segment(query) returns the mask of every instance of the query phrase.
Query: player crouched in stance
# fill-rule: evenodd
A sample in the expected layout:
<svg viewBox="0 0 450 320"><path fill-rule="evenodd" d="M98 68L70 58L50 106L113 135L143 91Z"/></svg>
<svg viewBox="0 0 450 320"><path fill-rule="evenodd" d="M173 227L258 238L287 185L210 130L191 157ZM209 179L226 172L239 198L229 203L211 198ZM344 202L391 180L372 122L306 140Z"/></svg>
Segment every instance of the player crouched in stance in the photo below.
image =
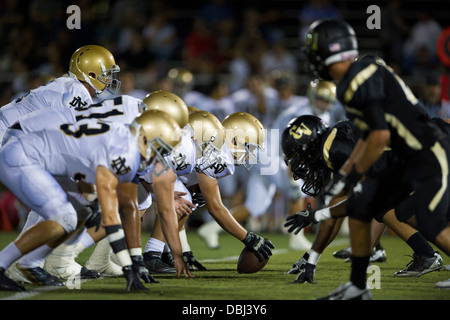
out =
<svg viewBox="0 0 450 320"><path fill-rule="evenodd" d="M282 134L282 147L285 159L290 166L295 179L303 179L304 183L302 190L310 196L316 197L336 172L336 168L340 168L351 153L358 138L358 131L349 120L340 122L329 128L317 117L307 115L298 117L291 121ZM288 217L285 226L289 227L288 232L298 232L309 224L320 222L315 240L311 249L300 258L288 273L292 274L299 273L294 283L316 283L313 278L317 263L323 251L334 239L338 232L342 222L342 218L347 215L345 208L346 192L329 207L316 210L309 206L307 210ZM393 211L379 213L375 219L381 223L385 223L414 250L414 261L407 269L396 272L395 276L409 277L422 275L442 268L443 260L439 253L435 252L422 235L410 226L397 220ZM366 180L371 179L383 171L391 152L386 150L383 155L377 163L366 175ZM372 247L377 243L385 226L372 233ZM398 208L397 213L401 215L403 210Z"/></svg>
<svg viewBox="0 0 450 320"><path fill-rule="evenodd" d="M362 132L362 136L356 143L351 155L330 182L322 190L318 197L327 205L345 189L350 193L346 203L346 210L349 216L350 239L352 250L352 263L350 280L324 299L371 299L372 295L366 285L366 274L372 248L371 244L370 221L379 213L394 208L413 192L418 196L413 196L418 230L448 255L450 254L450 230L447 219L449 200L448 182L450 146L447 137L437 125L429 118L417 99L399 76L380 59L370 55L358 58L358 48L355 33L351 26L344 21L336 19L323 19L313 23L307 32L305 52L312 72L321 79L337 81L337 98L345 107L347 116ZM387 146L391 148L393 157L383 171L369 183L362 178L380 157Z"/></svg>
<svg viewBox="0 0 450 320"><path fill-rule="evenodd" d="M138 265L133 264L126 246L123 228L119 217L118 206L117 189L120 184L131 182L139 171L156 162L164 163L163 155L171 151L173 146L179 143L179 127L173 119L164 112L150 110L137 117L130 126L122 124L89 119L70 124L64 124L56 128L49 128L16 137L12 137L0 152L0 180L6 186L28 207L38 213L43 218L0 252L0 290L24 291L24 288L5 276L5 270L15 261L27 253L35 249L41 250L47 254L54 248L83 228L85 221L79 221L74 207L68 202L66 194L53 176L63 176L69 178L82 175L86 183L96 185L99 204L101 209L101 221L106 231L107 238L123 269L124 276L127 281L127 290L144 290L148 289L141 283Z"/></svg>

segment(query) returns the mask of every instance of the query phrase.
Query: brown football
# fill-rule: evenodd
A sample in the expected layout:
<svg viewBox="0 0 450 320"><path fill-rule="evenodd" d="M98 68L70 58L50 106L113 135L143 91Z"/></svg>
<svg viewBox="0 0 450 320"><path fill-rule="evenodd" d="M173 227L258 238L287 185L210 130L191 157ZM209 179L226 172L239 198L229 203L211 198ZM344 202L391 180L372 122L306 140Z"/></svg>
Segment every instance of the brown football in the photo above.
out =
<svg viewBox="0 0 450 320"><path fill-rule="evenodd" d="M243 273L255 273L259 271L265 267L268 262L268 259L265 259L261 262L259 262L255 254L249 248L245 247L242 251L239 257L237 265L237 269L238 273L242 274Z"/></svg>

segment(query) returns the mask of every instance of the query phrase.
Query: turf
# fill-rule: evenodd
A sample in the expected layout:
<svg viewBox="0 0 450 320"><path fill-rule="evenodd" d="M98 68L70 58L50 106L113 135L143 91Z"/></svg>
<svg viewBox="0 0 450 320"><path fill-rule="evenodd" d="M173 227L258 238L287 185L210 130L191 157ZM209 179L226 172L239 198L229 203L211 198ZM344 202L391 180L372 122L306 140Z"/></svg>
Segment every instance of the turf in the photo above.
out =
<svg viewBox="0 0 450 320"><path fill-rule="evenodd" d="M221 234L220 239L221 248L217 250L209 250L195 232L188 232L188 237L192 250L199 261L203 263L208 271L194 271L195 278L189 279L180 278L170 275L155 275L160 284L147 284L149 292L130 293L125 291L125 278L104 278L75 284L75 288L45 289L31 285L26 285L27 291L23 293L0 292L0 299L67 300L194 300L236 301L253 300L312 300L326 295L349 279L350 263L334 258L331 253L348 245L348 237L339 237L321 256L315 276L316 284L290 284L297 276L284 274L303 253L288 250L289 235L279 234L261 234L271 239L276 248L275 253L263 270L255 274L238 274L236 270L237 257L244 246L241 243L227 234ZM394 272L404 268L411 259L412 250L395 235L387 235L382 238L382 243L387 253L387 262L376 264L379 268L379 288L372 289L373 300L450 300L450 290L439 290L434 287L435 282L450 279L449 271L433 272L418 278L397 278L393 276ZM18 235L13 233L0 233L0 248L4 247ZM94 248L90 248L81 254L77 260L82 264L86 261ZM443 256L445 264L450 264L450 257ZM367 274L371 279L375 278L375 273ZM142 238L145 242L149 234L144 234ZM314 235L308 234L308 238L312 240Z"/></svg>

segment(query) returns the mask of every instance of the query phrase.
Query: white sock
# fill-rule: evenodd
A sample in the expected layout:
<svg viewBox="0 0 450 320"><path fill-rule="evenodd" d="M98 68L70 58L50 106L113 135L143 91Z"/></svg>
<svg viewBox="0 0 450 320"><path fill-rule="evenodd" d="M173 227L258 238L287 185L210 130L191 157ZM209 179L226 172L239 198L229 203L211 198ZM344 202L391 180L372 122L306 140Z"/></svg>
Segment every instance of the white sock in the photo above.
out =
<svg viewBox="0 0 450 320"><path fill-rule="evenodd" d="M154 238L150 238L147 243L145 247L145 252L154 251L163 253L165 243L159 240Z"/></svg>
<svg viewBox="0 0 450 320"><path fill-rule="evenodd" d="M317 265L317 263L321 255L322 254L320 254L316 252L312 249L310 249L308 253L309 253L308 263L315 265Z"/></svg>
<svg viewBox="0 0 450 320"><path fill-rule="evenodd" d="M186 252L191 251L190 246L187 239L186 230L184 229L180 231L179 234L182 250L182 252Z"/></svg>
<svg viewBox="0 0 450 320"><path fill-rule="evenodd" d="M24 256L19 262L21 267L26 268L31 268L40 267L41 265L44 261L48 254L50 254L53 250L53 248L51 248L45 244L35 249Z"/></svg>
<svg viewBox="0 0 450 320"><path fill-rule="evenodd" d="M21 257L22 257L22 254L15 244L16 243L12 242L0 252L0 268L2 268L6 271L12 263L13 263Z"/></svg>

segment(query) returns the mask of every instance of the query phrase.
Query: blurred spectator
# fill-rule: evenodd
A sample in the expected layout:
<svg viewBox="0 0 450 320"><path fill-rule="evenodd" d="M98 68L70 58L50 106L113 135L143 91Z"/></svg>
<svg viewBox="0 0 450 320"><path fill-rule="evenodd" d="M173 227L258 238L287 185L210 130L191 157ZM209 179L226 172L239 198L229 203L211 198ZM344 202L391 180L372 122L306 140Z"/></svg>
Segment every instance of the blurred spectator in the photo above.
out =
<svg viewBox="0 0 450 320"><path fill-rule="evenodd" d="M130 33L130 43L129 47L124 51L118 55L117 61L116 61L122 70L137 71L142 71L146 69L150 64L153 60L153 56L149 53L146 47L145 42L138 29L132 29Z"/></svg>
<svg viewBox="0 0 450 320"><path fill-rule="evenodd" d="M187 36L182 49L183 50L182 55L185 66L194 73L212 73L216 71L217 63L217 45L215 36L210 27L203 19L198 18L194 18L192 30Z"/></svg>
<svg viewBox="0 0 450 320"><path fill-rule="evenodd" d="M250 74L250 76L245 87L235 92L231 96L235 105L236 111L242 111L247 112L258 118L266 129L272 128L272 124L277 115L278 107L278 94L276 90L265 82L263 77L256 73Z"/></svg>
<svg viewBox="0 0 450 320"><path fill-rule="evenodd" d="M439 77L430 73L429 75L423 78L423 80L418 87L417 93L419 99L425 107L428 114L431 118L435 117L448 118L450 114L449 111L443 104L441 97L441 92L442 88Z"/></svg>
<svg viewBox="0 0 450 320"><path fill-rule="evenodd" d="M129 95L139 99L144 99L145 97L148 93L147 91L141 89L137 89L135 85L136 84L135 73L130 71L126 71L120 73L121 87L119 93L121 95Z"/></svg>
<svg viewBox="0 0 450 320"><path fill-rule="evenodd" d="M442 29L440 25L431 15L426 8L425 8L417 12L418 17L417 21L413 26L410 34L404 45L403 51L404 61L404 71L409 74L413 65L417 63L417 56L420 48L424 47L428 49L429 57L432 61L437 61L436 44Z"/></svg>
<svg viewBox="0 0 450 320"><path fill-rule="evenodd" d="M403 18L404 11L402 7L402 0L389 0L386 5L382 9L381 22L382 28L379 30L382 43L382 50L384 54L384 58L388 64L394 63L399 64L402 59L402 50L404 42L410 31L409 26Z"/></svg>
<svg viewBox="0 0 450 320"><path fill-rule="evenodd" d="M309 0L301 9L300 13L298 17L300 25L299 28L299 38L301 43L304 44L305 36L309 27L315 20L327 18L341 18L341 15L338 9L328 0Z"/></svg>
<svg viewBox="0 0 450 320"><path fill-rule="evenodd" d="M287 50L283 41L280 40L273 43L270 49L268 50L262 55L260 64L263 75L267 75L271 72L278 69L283 69L290 70L296 73L298 70L298 63L296 57L291 52Z"/></svg>
<svg viewBox="0 0 450 320"><path fill-rule="evenodd" d="M174 25L169 22L171 15L171 9L161 3L159 5L153 4L149 20L143 30L143 35L149 52L158 60L167 60L172 58L176 49L179 44L178 42L177 31Z"/></svg>

